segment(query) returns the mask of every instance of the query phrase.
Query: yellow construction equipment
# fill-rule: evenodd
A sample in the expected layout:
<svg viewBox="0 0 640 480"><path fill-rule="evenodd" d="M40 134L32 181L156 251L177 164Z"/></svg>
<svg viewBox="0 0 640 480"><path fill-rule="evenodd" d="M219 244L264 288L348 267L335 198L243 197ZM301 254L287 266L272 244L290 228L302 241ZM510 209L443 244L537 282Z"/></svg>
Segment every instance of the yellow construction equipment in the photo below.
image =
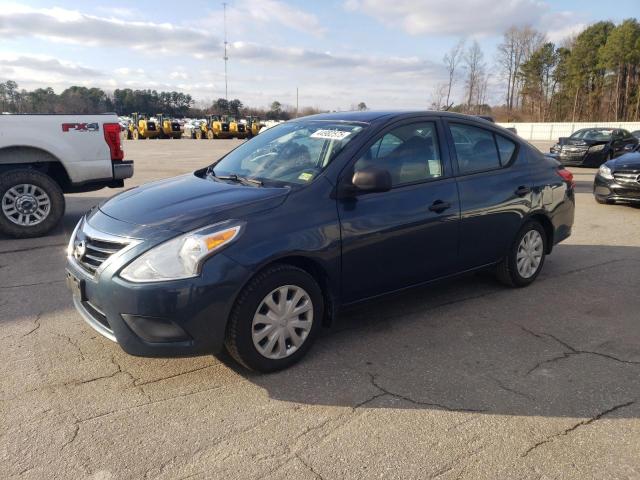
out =
<svg viewBox="0 0 640 480"><path fill-rule="evenodd" d="M247 133L249 138L258 135L262 126L260 118L256 116L248 116L246 120L247 120Z"/></svg>
<svg viewBox="0 0 640 480"><path fill-rule="evenodd" d="M133 139L135 140L151 138L157 138L160 132L157 122L147 118L144 114L132 113L132 121L129 125L127 138Z"/></svg>
<svg viewBox="0 0 640 480"><path fill-rule="evenodd" d="M182 137L183 132L180 124L177 120L165 117L164 114L158 114L156 116L160 130L159 136L160 138L179 139Z"/></svg>

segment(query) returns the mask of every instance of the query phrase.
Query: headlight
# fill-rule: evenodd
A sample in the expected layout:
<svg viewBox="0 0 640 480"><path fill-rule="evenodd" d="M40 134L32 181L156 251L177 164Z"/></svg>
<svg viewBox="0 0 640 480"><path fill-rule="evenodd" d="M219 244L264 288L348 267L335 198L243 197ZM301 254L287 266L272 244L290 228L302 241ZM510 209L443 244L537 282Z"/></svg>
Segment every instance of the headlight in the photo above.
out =
<svg viewBox="0 0 640 480"><path fill-rule="evenodd" d="M595 145L590 147L589 150L590 152L594 152L601 151L608 145L604 144L601 144L599 145Z"/></svg>
<svg viewBox="0 0 640 480"><path fill-rule="evenodd" d="M137 283L165 281L189 278L199 275L202 264L204 260L222 248L235 240L241 233L244 223L227 221L196 230L172 239L149 250L136 259L121 271L120 276L126 280Z"/></svg>
<svg viewBox="0 0 640 480"><path fill-rule="evenodd" d="M78 231L84 220L83 216L78 222L71 235L67 246L67 257L71 257L73 256L74 244L75 238Z"/></svg>
<svg viewBox="0 0 640 480"><path fill-rule="evenodd" d="M605 179L612 180L613 176L610 168L605 164L601 165L598 171L599 176L600 176Z"/></svg>

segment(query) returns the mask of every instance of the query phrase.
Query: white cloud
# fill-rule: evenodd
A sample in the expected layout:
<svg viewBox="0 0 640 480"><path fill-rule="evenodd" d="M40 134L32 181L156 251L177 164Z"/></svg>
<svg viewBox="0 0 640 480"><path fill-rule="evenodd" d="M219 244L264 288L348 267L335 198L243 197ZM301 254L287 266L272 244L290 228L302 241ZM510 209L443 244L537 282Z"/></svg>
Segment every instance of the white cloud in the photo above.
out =
<svg viewBox="0 0 640 480"><path fill-rule="evenodd" d="M62 61L52 57L33 55L16 55L0 54L0 66L5 67L11 67L13 71L20 69L36 72L62 75L72 77L76 76L91 77L99 77L104 76L103 72L90 68L78 65L72 62Z"/></svg>
<svg viewBox="0 0 640 480"><path fill-rule="evenodd" d="M122 46L151 53L160 51L181 55L187 49L209 49L220 42L220 38L203 30L179 26L168 23L158 23L120 20L122 19L100 17L62 8L38 9L18 5L10 4L0 9L0 36L6 39L13 38L34 37L86 46Z"/></svg>
<svg viewBox="0 0 640 480"><path fill-rule="evenodd" d="M513 25L538 24L549 9L549 5L539 0L459 0L455 1L447 0L345 0L344 7L349 11L358 11L375 18L385 24L395 27L400 27L411 35L434 34L473 35L495 34L503 31Z"/></svg>
<svg viewBox="0 0 640 480"><path fill-rule="evenodd" d="M253 1L234 2L227 7L227 22L230 36L241 34L250 35L255 33L257 29L262 29L261 33L272 34L281 27L320 37L324 35L326 30L321 24L317 16L279 0L260 0ZM214 29L222 33L223 25L223 14L222 10L217 10L197 23L208 29Z"/></svg>
<svg viewBox="0 0 640 480"><path fill-rule="evenodd" d="M293 47L274 47L248 42L235 42L231 44L230 57L265 64L277 64L296 68L341 69L346 76L350 70L363 71L382 73L389 75L398 75L410 73L438 73L442 67L438 64L415 57L407 57L391 56L387 57L350 54L337 54Z"/></svg>

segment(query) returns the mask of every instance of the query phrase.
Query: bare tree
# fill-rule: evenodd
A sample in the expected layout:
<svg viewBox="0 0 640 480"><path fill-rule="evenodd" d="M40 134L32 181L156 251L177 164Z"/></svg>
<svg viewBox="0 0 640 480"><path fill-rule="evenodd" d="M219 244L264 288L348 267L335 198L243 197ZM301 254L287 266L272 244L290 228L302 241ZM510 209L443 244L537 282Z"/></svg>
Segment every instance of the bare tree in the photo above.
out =
<svg viewBox="0 0 640 480"><path fill-rule="evenodd" d="M461 40L444 55L443 60L448 73L448 80L445 106L449 109L451 105L450 100L452 89L456 80L456 70L463 56L465 40Z"/></svg>
<svg viewBox="0 0 640 480"><path fill-rule="evenodd" d="M474 41L472 45L467 50L464 55L464 59L466 71L466 87L467 109L470 111L473 104L478 101L481 80L484 75L485 65L483 61L484 55L478 42Z"/></svg>
<svg viewBox="0 0 640 480"><path fill-rule="evenodd" d="M538 49L545 41L545 35L529 26L522 27L520 28L513 26L504 33L502 42L498 47L497 59L507 83L506 88L506 105L509 111L513 110L517 105L521 83L519 72L521 65L528 61L534 51Z"/></svg>
<svg viewBox="0 0 640 480"><path fill-rule="evenodd" d="M447 96L448 89L448 85L444 83L438 83L435 87L431 94L430 101L430 108L437 111L442 110L447 110L451 106L445 101Z"/></svg>

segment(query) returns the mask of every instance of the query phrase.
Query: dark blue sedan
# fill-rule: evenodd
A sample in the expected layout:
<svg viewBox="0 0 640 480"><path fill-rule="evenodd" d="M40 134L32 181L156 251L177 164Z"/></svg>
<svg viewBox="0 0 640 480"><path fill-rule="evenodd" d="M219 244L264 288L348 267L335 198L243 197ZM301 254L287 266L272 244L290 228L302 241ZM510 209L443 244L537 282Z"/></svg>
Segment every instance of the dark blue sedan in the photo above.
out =
<svg viewBox="0 0 640 480"><path fill-rule="evenodd" d="M92 327L133 355L153 356L216 353L225 348L244 366L259 371L272 371L290 366L308 351L322 326L330 326L343 306L465 272L491 268L504 284L522 288L534 282L554 245L570 236L574 215L574 185L571 173L507 130L479 118L443 112L357 112L312 116L281 124L248 141L212 165L189 174L144 185L118 195L93 209L79 222L69 242L67 279L77 309Z"/></svg>

